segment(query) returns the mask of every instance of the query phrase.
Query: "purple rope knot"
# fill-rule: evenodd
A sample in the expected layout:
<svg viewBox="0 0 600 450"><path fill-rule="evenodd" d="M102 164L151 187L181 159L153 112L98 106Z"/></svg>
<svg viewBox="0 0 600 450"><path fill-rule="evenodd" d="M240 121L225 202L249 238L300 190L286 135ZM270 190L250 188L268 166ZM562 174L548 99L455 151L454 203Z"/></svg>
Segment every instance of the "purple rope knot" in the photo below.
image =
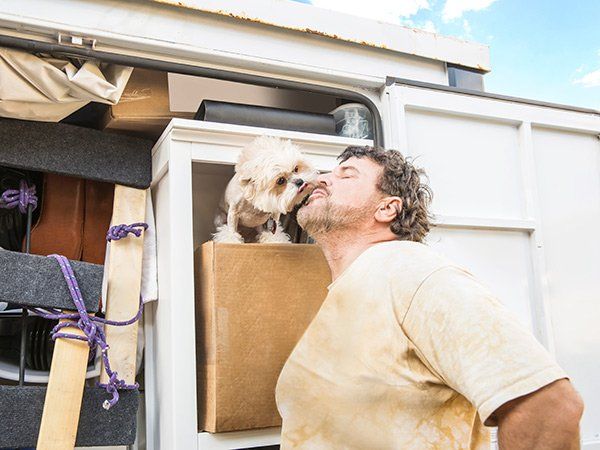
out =
<svg viewBox="0 0 600 450"><path fill-rule="evenodd" d="M148 224L143 222L139 222L128 225L126 224L121 224L110 227L107 233L106 240L110 242L110 241L115 240L119 240L126 237L130 233L134 234L136 237L140 237L142 230L146 230L148 228Z"/></svg>
<svg viewBox="0 0 600 450"><path fill-rule="evenodd" d="M104 409L109 410L118 400L119 396L118 392L117 387L122 380L118 380L118 374L114 371L112 375L111 375L107 384L103 384L97 383L98 387L102 387L106 389L107 393L112 394L112 397L109 401L108 399L104 400L103 405Z"/></svg>
<svg viewBox="0 0 600 450"><path fill-rule="evenodd" d="M98 340L97 331L98 333L98 328L96 324L91 320L87 323L80 319L78 322L78 326L83 332L87 337L88 345L92 349Z"/></svg>
<svg viewBox="0 0 600 450"><path fill-rule="evenodd" d="M124 380L118 378L118 373L113 371L109 378L108 383L105 384L101 383L97 383L97 387L104 388L108 393L113 395L111 399L106 399L103 403L103 408L107 410L109 409L117 403L119 399L118 389L137 389L139 386L137 382L132 385L127 385Z"/></svg>
<svg viewBox="0 0 600 450"><path fill-rule="evenodd" d="M32 205L32 210L36 209L38 200L36 194L36 189L35 185L28 186L27 182L23 179L21 179L19 189L11 189L4 191L0 197L0 208L7 209L12 209L18 206L21 213L27 213L28 205Z"/></svg>
<svg viewBox="0 0 600 450"><path fill-rule="evenodd" d="M111 370L108 354L109 347L106 341L105 333L96 323L115 326L125 326L136 322L142 316L143 304L141 296L139 309L134 317L125 321L116 321L90 315L86 312L84 301L72 268L67 258L61 255L53 254L48 256L55 258L58 262L77 310L77 313L64 313L55 309L46 310L41 308L30 308L29 310L47 319L59 320L63 319L76 320L76 322L60 322L52 329L52 339L62 338L73 339L87 342L91 353L100 347L105 370L109 378L108 383L104 384L97 383L98 386L106 389L107 393L112 394L112 399L104 401L103 408L109 409L117 403L119 398L118 389L135 389L139 387L138 382L130 385L123 380L118 379L118 373ZM83 336L60 331L68 327L80 329L85 335Z"/></svg>

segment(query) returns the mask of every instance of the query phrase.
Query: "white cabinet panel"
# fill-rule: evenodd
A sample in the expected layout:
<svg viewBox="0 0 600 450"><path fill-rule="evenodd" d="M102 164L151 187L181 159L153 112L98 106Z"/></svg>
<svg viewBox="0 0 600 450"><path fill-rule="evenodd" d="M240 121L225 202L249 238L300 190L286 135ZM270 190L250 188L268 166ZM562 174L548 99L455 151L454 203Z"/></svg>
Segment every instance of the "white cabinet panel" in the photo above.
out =
<svg viewBox="0 0 600 450"><path fill-rule="evenodd" d="M234 164L241 149L256 137L266 134L294 140L320 171L331 170L337 163L336 157L349 145L370 145L371 141L297 132L179 119L173 119L153 149L153 197L156 214L160 301L145 311L147 346L145 371L146 431L148 447L154 449L215 450L249 448L279 443L280 429L276 427L227 433L198 432L197 419L196 370L193 249L210 238L210 233L214 231L213 219L223 190L234 172Z"/></svg>

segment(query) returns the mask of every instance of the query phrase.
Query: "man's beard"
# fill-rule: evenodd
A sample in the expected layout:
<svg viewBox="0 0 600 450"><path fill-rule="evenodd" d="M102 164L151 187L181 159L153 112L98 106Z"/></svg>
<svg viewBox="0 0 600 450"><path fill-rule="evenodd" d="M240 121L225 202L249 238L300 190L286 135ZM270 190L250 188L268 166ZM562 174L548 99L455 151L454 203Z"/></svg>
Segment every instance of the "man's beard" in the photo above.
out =
<svg viewBox="0 0 600 450"><path fill-rule="evenodd" d="M297 213L297 222L308 234L314 238L325 235L328 233L360 228L367 217L372 215L374 211L374 206L369 204L360 207L336 205L332 203L328 197L324 197L324 205L303 206Z"/></svg>

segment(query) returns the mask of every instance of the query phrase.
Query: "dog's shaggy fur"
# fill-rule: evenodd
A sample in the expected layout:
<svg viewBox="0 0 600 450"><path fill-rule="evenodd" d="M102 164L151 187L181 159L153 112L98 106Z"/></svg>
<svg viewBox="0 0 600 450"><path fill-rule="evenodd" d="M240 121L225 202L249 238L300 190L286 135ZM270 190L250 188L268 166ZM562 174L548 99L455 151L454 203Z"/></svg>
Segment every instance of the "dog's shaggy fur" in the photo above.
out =
<svg viewBox="0 0 600 450"><path fill-rule="evenodd" d="M214 242L245 242L239 231L241 227L256 229L258 233L257 241L262 243L289 242L291 238L281 229L280 216L288 213L309 194L313 191L318 173L305 155L301 153L300 149L289 140L266 136L260 136L242 150L235 168L235 174L228 184L219 206L220 210L215 219L216 233L212 234Z"/></svg>

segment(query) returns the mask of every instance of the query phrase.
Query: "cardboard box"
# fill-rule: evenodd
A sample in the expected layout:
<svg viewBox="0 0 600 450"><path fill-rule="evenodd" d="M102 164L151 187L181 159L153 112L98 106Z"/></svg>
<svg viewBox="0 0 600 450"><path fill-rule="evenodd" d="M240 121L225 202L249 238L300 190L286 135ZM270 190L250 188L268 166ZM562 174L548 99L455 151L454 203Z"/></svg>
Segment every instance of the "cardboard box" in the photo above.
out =
<svg viewBox="0 0 600 450"><path fill-rule="evenodd" d="M136 68L133 72L125 88L118 104L110 107L103 118L102 129L111 130L153 139L157 139L173 117L188 118L192 119L195 113L187 112L171 112L169 104L168 73Z"/></svg>
<svg viewBox="0 0 600 450"><path fill-rule="evenodd" d="M198 411L199 431L219 432L280 426L281 420L276 407L275 392L276 383L285 361L319 309L327 294L327 286L331 281L329 268L321 251L315 244L216 244L210 240L196 250L196 313L197 335Z"/></svg>

